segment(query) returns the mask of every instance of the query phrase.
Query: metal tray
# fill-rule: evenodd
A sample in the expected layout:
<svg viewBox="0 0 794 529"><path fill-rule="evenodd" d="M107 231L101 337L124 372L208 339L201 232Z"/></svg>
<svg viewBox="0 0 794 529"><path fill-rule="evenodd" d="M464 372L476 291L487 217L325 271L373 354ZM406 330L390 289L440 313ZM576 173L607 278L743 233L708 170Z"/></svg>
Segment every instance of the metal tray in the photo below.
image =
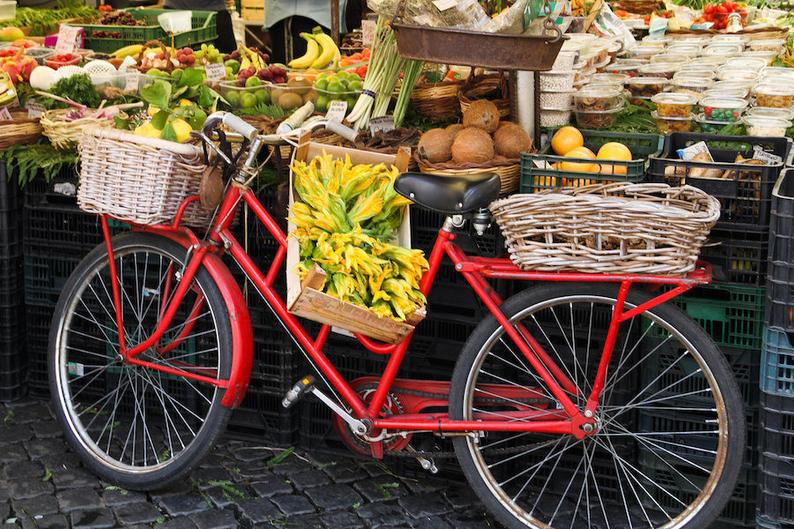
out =
<svg viewBox="0 0 794 529"><path fill-rule="evenodd" d="M505 70L542 71L550 70L564 42L563 38L514 35L478 32L446 28L439 28L410 25L395 21L392 25L397 41L399 52L403 57L437 63L472 66Z"/></svg>

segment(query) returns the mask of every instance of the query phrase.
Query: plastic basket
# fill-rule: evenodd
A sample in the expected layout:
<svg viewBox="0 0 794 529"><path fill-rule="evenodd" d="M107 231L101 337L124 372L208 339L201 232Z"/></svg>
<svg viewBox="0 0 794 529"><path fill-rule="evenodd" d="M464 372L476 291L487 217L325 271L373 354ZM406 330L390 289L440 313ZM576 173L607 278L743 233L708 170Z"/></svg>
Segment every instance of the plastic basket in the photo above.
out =
<svg viewBox="0 0 794 529"><path fill-rule="evenodd" d="M173 35L173 39L159 25L158 16L169 11L161 9L130 9L129 12L137 19L142 19L146 21L146 26L111 26L91 24L74 24L85 29L85 37L86 47L100 53L111 53L123 47L153 40L159 40L170 46L177 48L187 47L217 39L217 26L216 13L211 11L192 11L191 20L192 30ZM121 38L104 38L91 36L93 31L104 31L120 33Z"/></svg>
<svg viewBox="0 0 794 529"><path fill-rule="evenodd" d="M648 173L649 181L664 182L674 186L685 184L700 188L717 198L721 205L721 216L716 229L739 226L752 229L764 228L769 225L772 189L779 174L790 156L791 140L786 138L766 138L743 136L734 137L692 133L672 133L666 137L663 150L660 155L651 157ZM684 161L679 158L676 151L699 142L706 142L715 162L704 162ZM734 163L738 153L747 158L752 158L756 146L781 158L783 163L764 166ZM705 170L716 171L714 176L707 178L702 175Z"/></svg>
<svg viewBox="0 0 794 529"><path fill-rule="evenodd" d="M759 514L770 519L786 523L794 523L794 461L776 456L766 452L761 457L760 492L758 509Z"/></svg>
<svg viewBox="0 0 794 529"><path fill-rule="evenodd" d="M32 304L55 305L68 279L83 257L82 253L59 251L53 254L53 245L49 247L40 247L32 248L24 255L25 303Z"/></svg>
<svg viewBox="0 0 794 529"><path fill-rule="evenodd" d="M762 391L774 395L794 397L794 348L791 337L784 329L773 327L767 327L764 331L764 336L761 360L761 371L760 386Z"/></svg>
<svg viewBox="0 0 794 529"><path fill-rule="evenodd" d="M600 172L588 172L566 171L555 169L554 165L560 162L574 162L593 164L593 160L563 157L551 153L548 144L541 153L522 153L521 164L521 176L520 193L532 193L546 189L556 189L562 187L576 187L598 183L623 182L639 182L643 180L647 167L648 157L660 153L663 142L662 136L651 134L629 134L606 132L591 130L582 130L586 147L595 153L603 145L610 142L619 142L627 146L635 157L633 161L598 161L598 164L608 165L617 169L600 169ZM549 131L549 137L553 136L554 131Z"/></svg>
<svg viewBox="0 0 794 529"><path fill-rule="evenodd" d="M24 210L24 240L26 248L35 247L46 247L56 243L59 248L65 248L71 250L88 252L103 241L102 228L99 220L99 216L82 211L75 205L56 205L42 204L35 207L26 206Z"/></svg>
<svg viewBox="0 0 794 529"><path fill-rule="evenodd" d="M702 247L700 257L712 265L713 280L722 282L739 283L748 286L763 287L766 282L768 267L767 256L769 237L769 232L765 229L744 229L740 226L730 227L713 229L709 235L707 244Z"/></svg>
<svg viewBox="0 0 794 529"><path fill-rule="evenodd" d="M17 180L7 173L5 162L0 162L0 211L7 211L19 209L21 192Z"/></svg>
<svg viewBox="0 0 794 529"><path fill-rule="evenodd" d="M61 205L75 205L79 174L76 166L67 166L53 179L48 181L43 178L35 178L27 184L24 190L24 205L29 206L37 206L41 204Z"/></svg>
<svg viewBox="0 0 794 529"><path fill-rule="evenodd" d="M294 446L297 440L298 432L298 422L295 410L282 408L281 401L284 395L276 396L267 394L260 391L256 381L252 380L245 397L240 407L234 410L227 426L227 431L229 436L250 440L256 440L259 444L264 443L271 446Z"/></svg>
<svg viewBox="0 0 794 529"><path fill-rule="evenodd" d="M760 448L763 452L767 452L780 457L794 459L794 398L787 396L774 395L766 393L761 393L761 402L760 420L761 428L761 441Z"/></svg>
<svg viewBox="0 0 794 529"><path fill-rule="evenodd" d="M756 519L756 529L794 529L794 522L790 523L783 522L770 519L766 516L759 514Z"/></svg>
<svg viewBox="0 0 794 529"><path fill-rule="evenodd" d="M49 331L55 306L47 306L27 304L24 311L26 323L26 351L28 358L29 383L32 394L45 395L49 392L48 386L49 382L47 360Z"/></svg>
<svg viewBox="0 0 794 529"><path fill-rule="evenodd" d="M766 317L768 325L781 328L790 331L794 331L794 170L786 169L781 174L773 190L769 248L768 256L769 268L767 287L768 304Z"/></svg>
<svg viewBox="0 0 794 529"><path fill-rule="evenodd" d="M482 235L476 233L469 221L463 228L453 228L457 237L455 241L465 253L487 257L497 257L502 256L507 252L502 234L496 222L492 222ZM411 241L413 247L424 250L427 256L434 244L445 219L445 215L416 206L410 207Z"/></svg>
<svg viewBox="0 0 794 529"><path fill-rule="evenodd" d="M762 344L765 293L764 289L732 284L714 284L706 286L698 287L672 300L689 316L697 321L719 346L741 349L759 350ZM653 329L650 336L661 337Z"/></svg>

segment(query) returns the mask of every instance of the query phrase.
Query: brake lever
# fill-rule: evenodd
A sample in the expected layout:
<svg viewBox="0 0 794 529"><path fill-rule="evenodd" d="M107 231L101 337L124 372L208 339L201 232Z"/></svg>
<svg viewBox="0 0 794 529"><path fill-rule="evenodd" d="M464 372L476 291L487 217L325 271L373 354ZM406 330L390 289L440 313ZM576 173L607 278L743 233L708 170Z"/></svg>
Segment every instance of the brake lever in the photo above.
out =
<svg viewBox="0 0 794 529"><path fill-rule="evenodd" d="M215 144L207 135L202 132L192 131L191 135L198 138L202 140L205 160L205 164L209 164L209 158L207 150L207 146L208 146L229 165L233 163L230 157L224 152L218 148Z"/></svg>

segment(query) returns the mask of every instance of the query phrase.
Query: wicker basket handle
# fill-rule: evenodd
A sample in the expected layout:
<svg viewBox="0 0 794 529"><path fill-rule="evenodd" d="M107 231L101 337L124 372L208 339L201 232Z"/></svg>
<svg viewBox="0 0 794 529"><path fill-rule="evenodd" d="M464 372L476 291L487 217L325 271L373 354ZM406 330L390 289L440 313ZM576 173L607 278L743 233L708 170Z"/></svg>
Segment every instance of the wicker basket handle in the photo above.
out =
<svg viewBox="0 0 794 529"><path fill-rule="evenodd" d="M159 47L166 57L166 61L167 65L163 70L170 72L174 69L174 66L170 59L170 53L168 49L164 43L158 40L150 40L145 43L139 54L137 58L137 64L141 65L146 52L148 51L150 47Z"/></svg>

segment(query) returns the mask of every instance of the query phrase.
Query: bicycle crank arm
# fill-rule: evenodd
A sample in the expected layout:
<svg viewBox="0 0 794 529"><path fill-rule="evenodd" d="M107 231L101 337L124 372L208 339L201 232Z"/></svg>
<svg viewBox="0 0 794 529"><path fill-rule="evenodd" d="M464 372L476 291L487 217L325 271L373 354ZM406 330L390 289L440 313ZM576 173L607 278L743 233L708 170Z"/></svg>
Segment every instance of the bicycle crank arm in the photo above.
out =
<svg viewBox="0 0 794 529"><path fill-rule="evenodd" d="M314 394L327 406L335 413L341 417L350 427L352 431L359 435L364 435L367 433L368 429L364 422L354 418L349 413L321 391L315 387L310 387L307 392Z"/></svg>

